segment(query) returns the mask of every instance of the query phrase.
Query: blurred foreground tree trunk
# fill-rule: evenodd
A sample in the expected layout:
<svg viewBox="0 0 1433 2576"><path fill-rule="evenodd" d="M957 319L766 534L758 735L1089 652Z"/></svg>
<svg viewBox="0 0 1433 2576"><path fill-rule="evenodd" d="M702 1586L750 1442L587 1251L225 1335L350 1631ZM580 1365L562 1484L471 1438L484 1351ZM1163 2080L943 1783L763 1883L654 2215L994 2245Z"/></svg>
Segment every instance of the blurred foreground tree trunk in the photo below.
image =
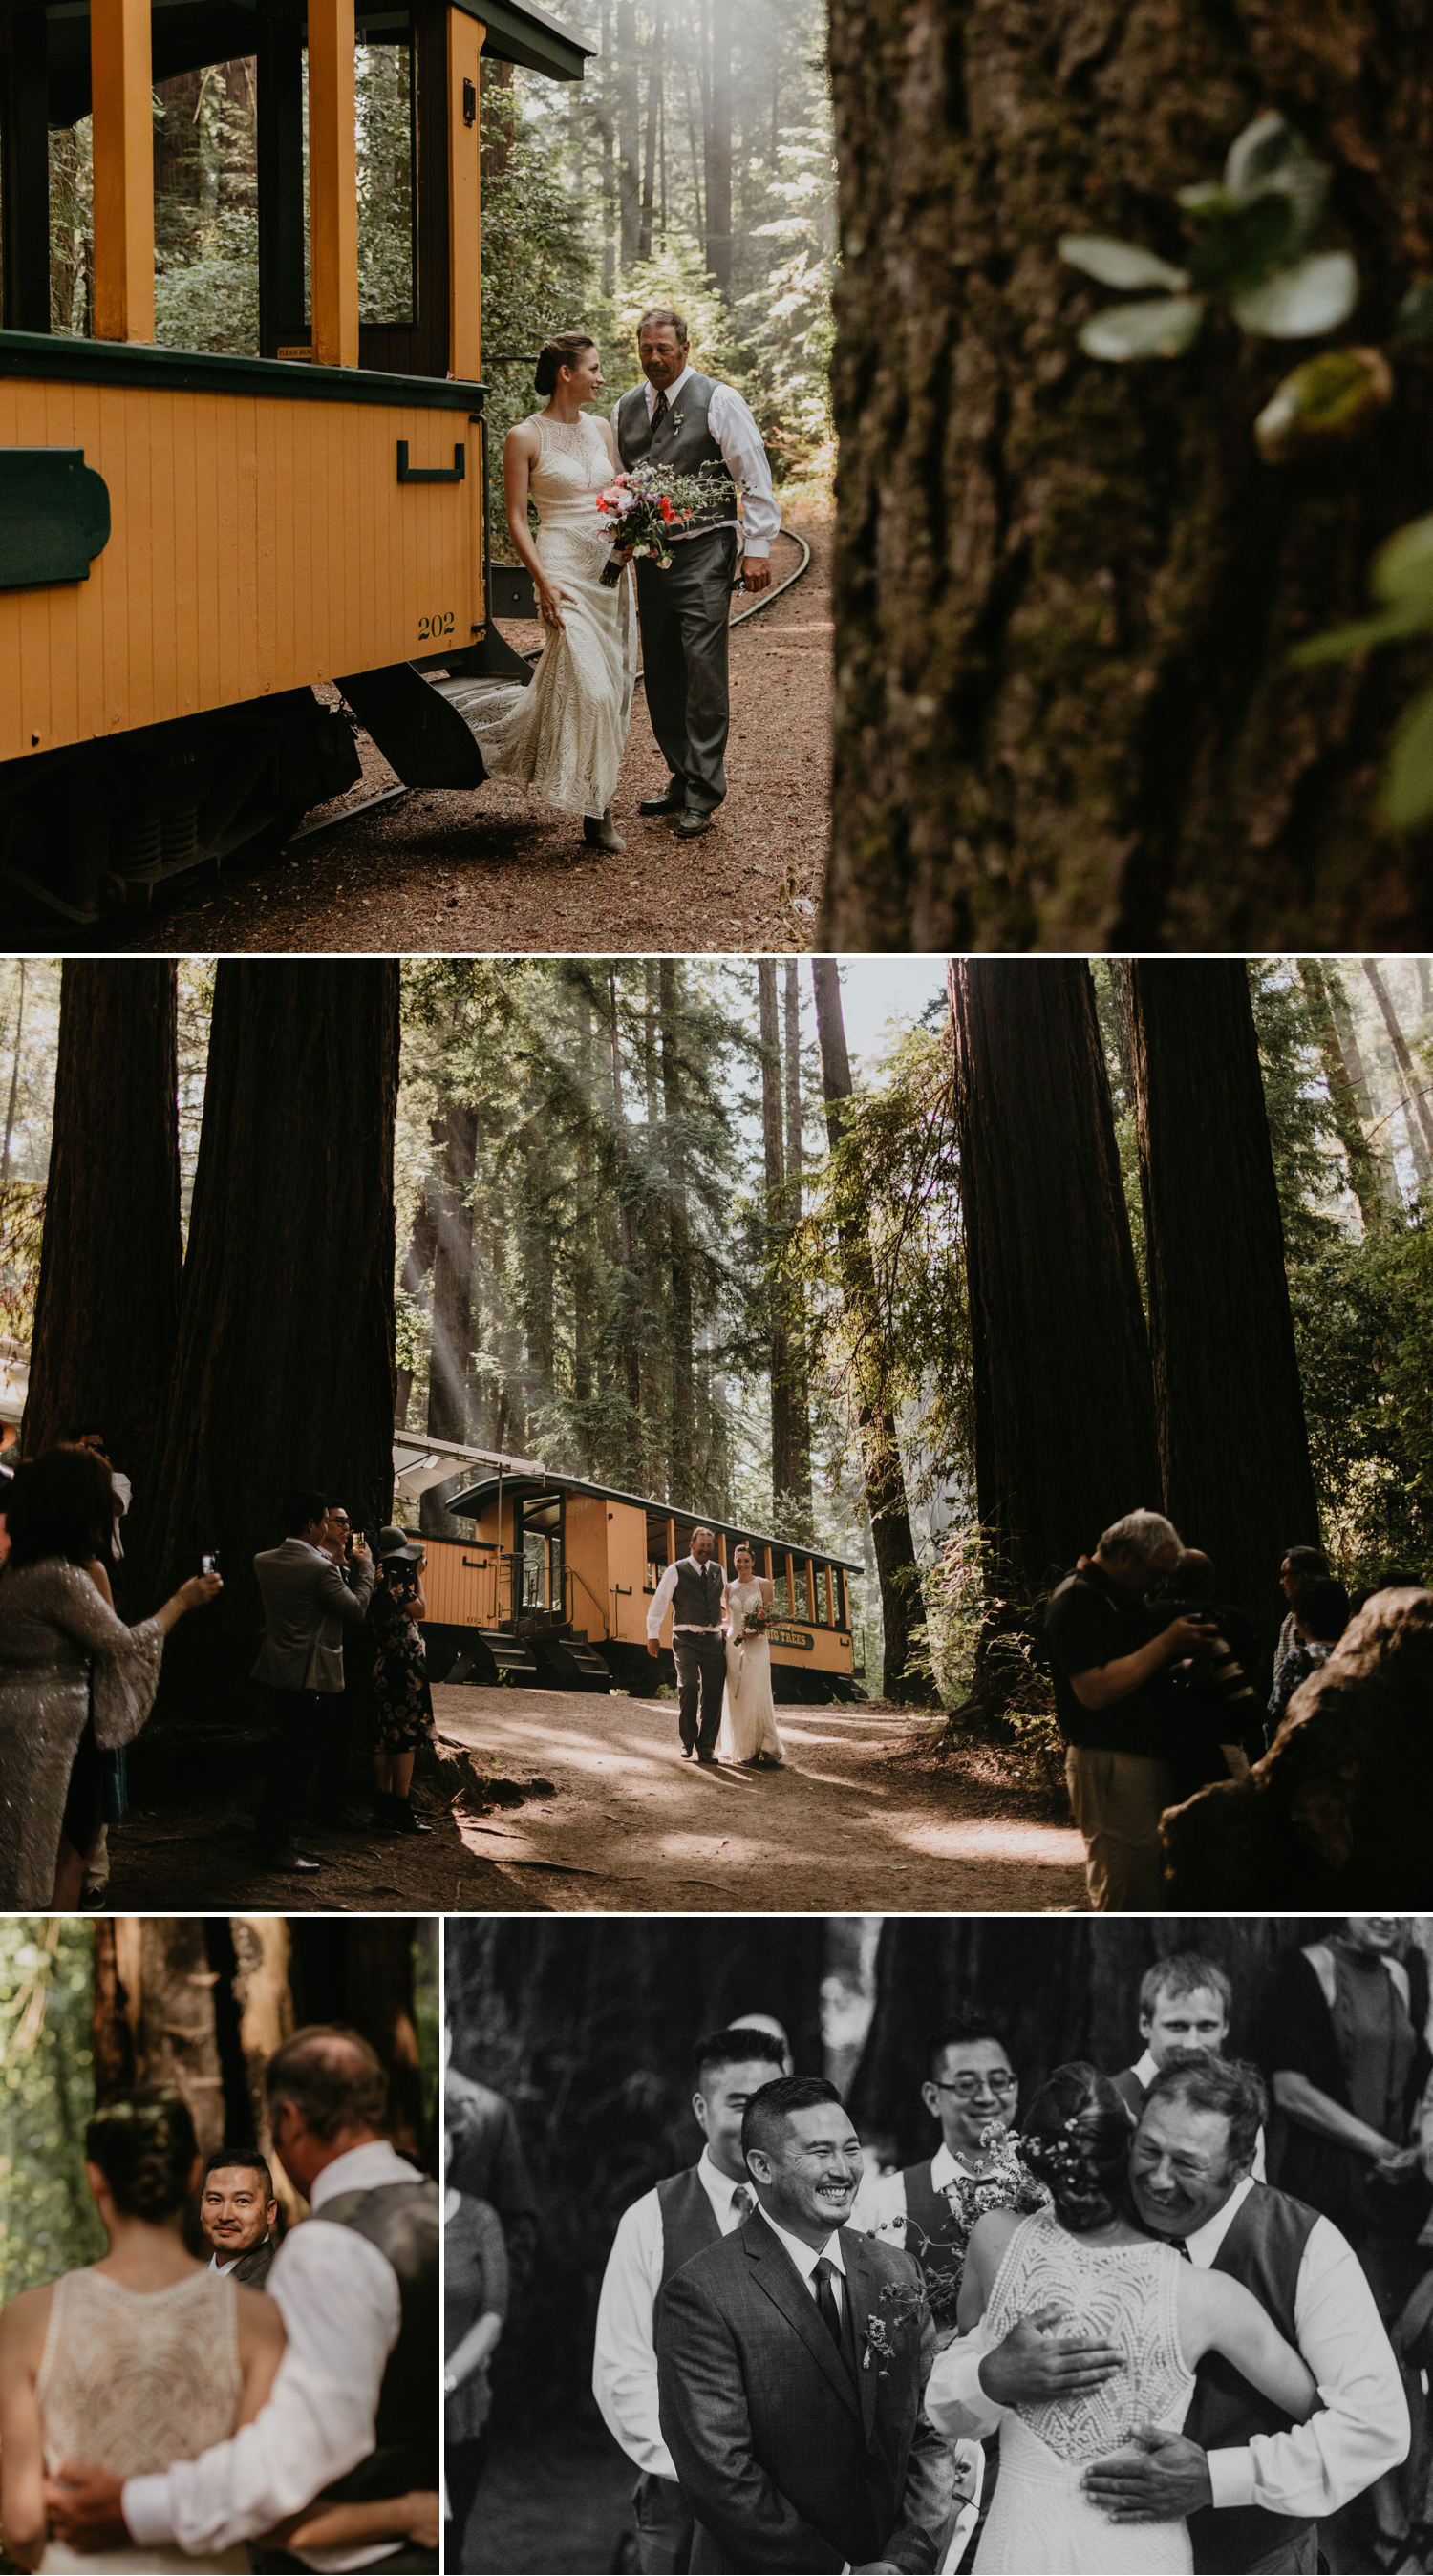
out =
<svg viewBox="0 0 1433 2576"><path fill-rule="evenodd" d="M1141 1181L1145 1215L1149 1325L1166 1507L1187 1545L1208 1549L1216 1561L1220 1594L1241 1604L1271 1648L1282 1608L1276 1577L1281 1555L1292 1544L1318 1544L1318 1506L1310 1464L1284 1257L1283 1233L1245 961L1134 961L1131 975Z"/></svg>
<svg viewBox="0 0 1433 2576"><path fill-rule="evenodd" d="M224 962L217 971L206 1091L174 1370L154 1474L148 1533L155 1599L198 1567L200 1549L221 1549L226 1588L217 1602L179 1622L166 1644L164 1700L190 1714L232 1714L246 1694L263 1622L252 1556L281 1539L281 1500L292 1487L316 1486L345 1500L355 1526L374 1534L391 1507L394 1379L394 1261L393 1144L398 1062L397 961Z"/></svg>
<svg viewBox="0 0 1433 2576"><path fill-rule="evenodd" d="M1108 296L1056 258L1062 233L1115 234L1179 261L1188 247L1173 193L1219 175L1229 143L1258 111L1277 106L1333 174L1327 239L1355 252L1361 288L1352 337L1386 342L1402 293L1433 265L1433 0L1388 9L1378 0L1127 0L833 0L831 34L840 217L834 404L840 447L834 580L837 692L833 854L823 938L835 949L1392 948L1433 944L1428 832L1410 844L1379 837L1372 810L1381 750L1412 685L1406 657L1393 652L1301 673L1284 667L1293 641L1365 610L1365 567L1380 540L1430 507L1426 431L1433 353L1400 353L1396 402L1369 437L1313 465L1266 467L1251 436L1256 413L1307 346L1246 338L1219 316L1181 360L1112 366L1082 355L1075 333Z"/></svg>
<svg viewBox="0 0 1433 2576"><path fill-rule="evenodd" d="M992 1602L977 1661L974 1700L998 1710L1023 1672L1020 1648L1009 1663L999 1639L1027 1633L1031 1607L1114 1520L1135 1507L1159 1508L1160 1480L1148 1346L1119 1164L1109 1087L1090 971L1082 962L951 961L948 971L956 1068L955 1095L974 1393L976 1497Z"/></svg>
<svg viewBox="0 0 1433 2576"><path fill-rule="evenodd" d="M181 1242L178 1143L175 967L165 961L66 961L63 967L52 1143L23 1445L31 1457L82 1425L104 1431L112 1460L135 1484L137 1535L149 1488L153 1451L174 1352L180 1293Z"/></svg>
<svg viewBox="0 0 1433 2576"><path fill-rule="evenodd" d="M844 1224L840 1230L841 1295L849 1311L851 1340L856 1347L854 1405L866 1501L878 1573L883 1625L883 1697L904 1705L935 1705L935 1683L920 1675L907 1676L911 1628L923 1619L924 1608L895 1421L879 1386L871 1384L876 1295L873 1264L864 1224ZM838 961L834 956L814 956L812 973L829 1142L833 1152L839 1144L844 1106L853 1090L841 1002Z"/></svg>

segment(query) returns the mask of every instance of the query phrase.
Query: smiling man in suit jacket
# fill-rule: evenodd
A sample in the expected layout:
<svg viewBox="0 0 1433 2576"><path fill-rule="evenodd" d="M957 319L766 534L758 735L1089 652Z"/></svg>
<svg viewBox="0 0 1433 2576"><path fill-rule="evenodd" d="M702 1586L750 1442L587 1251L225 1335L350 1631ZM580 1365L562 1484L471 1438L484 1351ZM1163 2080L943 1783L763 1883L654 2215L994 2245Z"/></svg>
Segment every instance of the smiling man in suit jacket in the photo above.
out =
<svg viewBox="0 0 1433 2576"><path fill-rule="evenodd" d="M661 2430L696 2518L691 2576L835 2576L933 2569L950 2499L950 2455L921 2412L922 2390L934 2350L934 2333L917 2266L908 2256L846 2227L862 2171L859 2141L833 2086L821 2079L781 2077L753 2094L743 2118L742 2147L758 2206L738 2231L703 2249L666 2284L657 2334Z"/></svg>

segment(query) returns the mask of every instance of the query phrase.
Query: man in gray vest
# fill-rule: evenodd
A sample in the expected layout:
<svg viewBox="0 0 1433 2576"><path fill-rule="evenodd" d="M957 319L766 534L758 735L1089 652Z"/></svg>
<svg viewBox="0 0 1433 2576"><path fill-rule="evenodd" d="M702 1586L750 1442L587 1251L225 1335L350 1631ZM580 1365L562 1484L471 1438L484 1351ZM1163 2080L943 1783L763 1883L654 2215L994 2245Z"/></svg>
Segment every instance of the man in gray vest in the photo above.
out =
<svg viewBox="0 0 1433 2576"><path fill-rule="evenodd" d="M720 1726L726 1671L723 1625L727 1585L724 1571L714 1556L714 1533L700 1525L693 1529L690 1554L665 1569L650 1603L646 1621L649 1656L658 1657L660 1630L669 1602L673 1617L673 1652L679 1687L679 1722L683 1758L711 1764Z"/></svg>
<svg viewBox="0 0 1433 2576"><path fill-rule="evenodd" d="M1406 2456L1411 2430L1399 2372L1365 2276L1350 2246L1327 2218L1251 2176L1255 2144L1268 2107L1255 2069L1206 2054L1171 2063L1157 2074L1147 2093L1131 2150L1131 2192L1141 2222L1200 2268L1217 2268L1246 2284L1302 2355L1318 2384L1322 2404L1303 2425L1292 2425L1217 2354L1202 2362L1182 2433L1138 2429L1126 2454L1085 2470L1084 2485L1116 2521L1188 2519L1195 2570L1218 2576L1265 2576L1266 2571L1312 2572L1318 2565L1316 2525ZM991 2348L978 2330L939 2356L927 2392L927 2411L946 2434L991 2429L988 2407L1072 2397L1098 2386L1126 2366L1117 2349L1078 2334L1051 2332L1055 2313L1040 2310Z"/></svg>
<svg viewBox="0 0 1433 2576"><path fill-rule="evenodd" d="M726 793L724 754L729 730L728 641L730 597L740 571L748 590L759 593L770 585L769 546L781 523L765 450L751 411L734 389L690 368L687 322L670 307L652 307L638 325L638 351L646 382L623 397L610 415L622 464L629 469L644 461L689 475L708 467L713 499L700 521L673 533L673 566L664 571L646 556L635 564L646 697L654 734L671 772L666 792L640 803L642 816L678 814L681 838L703 834ZM735 483L744 491L739 515Z"/></svg>
<svg viewBox="0 0 1433 2576"><path fill-rule="evenodd" d="M392 2537L293 2553L269 2543L253 2553L253 2566L266 2571L374 2567L389 2575L438 2569L437 2528L414 2539L411 2498L438 2488L440 2195L436 2184L401 2158L383 2133L388 2081L374 2049L356 2032L331 2024L302 2029L270 2058L265 2077L272 2142L290 2182L310 2203L310 2219L289 2231L265 2283L284 2315L288 2345L268 2400L255 2421L226 2442L160 2472L120 2480L66 2461L48 2483L47 2506L53 2530L84 2552L135 2546L140 2556L174 2546L207 2560L325 2503L393 2504Z"/></svg>
<svg viewBox="0 0 1433 2576"><path fill-rule="evenodd" d="M604 2277L598 2310L593 2373L594 2394L608 2428L639 2472L633 2499L642 2576L683 2576L692 2546L693 2520L659 2425L656 2313L665 2284L702 2248L737 2229L755 2204L740 2146L745 2105L756 2091L787 2070L784 2040L761 2028L738 2024L703 2039L695 2049L693 2112L707 2142L697 2165L662 2181L624 2211Z"/></svg>

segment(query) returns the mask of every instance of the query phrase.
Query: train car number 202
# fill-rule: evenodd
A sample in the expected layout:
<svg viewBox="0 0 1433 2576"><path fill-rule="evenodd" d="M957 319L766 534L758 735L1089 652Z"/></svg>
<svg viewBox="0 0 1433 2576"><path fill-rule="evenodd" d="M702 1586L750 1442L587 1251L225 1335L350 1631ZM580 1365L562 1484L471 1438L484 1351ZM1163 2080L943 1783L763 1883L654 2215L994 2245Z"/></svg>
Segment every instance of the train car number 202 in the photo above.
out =
<svg viewBox="0 0 1433 2576"><path fill-rule="evenodd" d="M453 639L455 630L454 612L449 612L420 617L419 624L419 642L424 643Z"/></svg>

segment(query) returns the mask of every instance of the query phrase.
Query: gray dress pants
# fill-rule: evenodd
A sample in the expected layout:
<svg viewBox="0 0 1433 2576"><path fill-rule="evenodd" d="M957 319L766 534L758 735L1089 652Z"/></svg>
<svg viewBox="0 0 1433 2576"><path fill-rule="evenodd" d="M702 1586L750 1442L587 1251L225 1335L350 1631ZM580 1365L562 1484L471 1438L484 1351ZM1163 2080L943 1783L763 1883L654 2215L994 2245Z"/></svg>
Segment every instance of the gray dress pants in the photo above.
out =
<svg viewBox="0 0 1433 2576"><path fill-rule="evenodd" d="M724 755L729 729L728 668L729 603L737 569L738 529L716 529L674 543L672 568L664 572L645 556L636 562L644 683L653 731L673 777L683 782L688 803L709 810L727 794Z"/></svg>

